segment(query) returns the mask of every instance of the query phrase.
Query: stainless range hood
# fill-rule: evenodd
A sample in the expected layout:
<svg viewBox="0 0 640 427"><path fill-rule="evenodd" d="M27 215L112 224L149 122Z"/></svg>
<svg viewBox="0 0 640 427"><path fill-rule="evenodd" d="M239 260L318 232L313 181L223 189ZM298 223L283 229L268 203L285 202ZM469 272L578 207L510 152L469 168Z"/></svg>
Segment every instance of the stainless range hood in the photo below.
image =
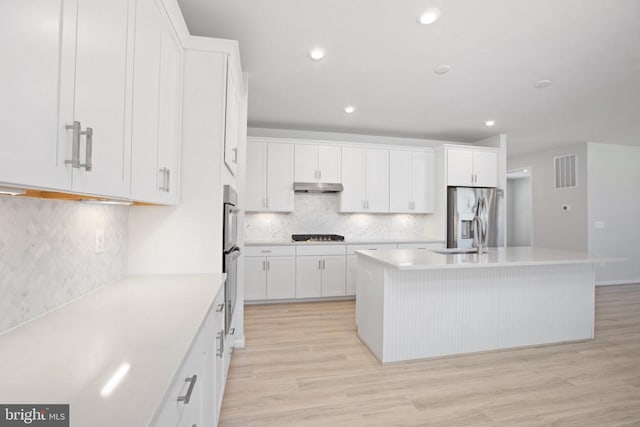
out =
<svg viewBox="0 0 640 427"><path fill-rule="evenodd" d="M343 185L339 183L327 183L305 182L295 182L294 185L294 192L315 193L335 193L343 191Z"/></svg>

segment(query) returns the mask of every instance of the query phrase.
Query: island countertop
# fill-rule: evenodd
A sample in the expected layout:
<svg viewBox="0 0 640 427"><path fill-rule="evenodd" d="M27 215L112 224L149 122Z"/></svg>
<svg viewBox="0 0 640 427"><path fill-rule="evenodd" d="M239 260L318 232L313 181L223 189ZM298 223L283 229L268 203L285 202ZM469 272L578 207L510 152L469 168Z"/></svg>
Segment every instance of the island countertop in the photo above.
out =
<svg viewBox="0 0 640 427"><path fill-rule="evenodd" d="M360 256L399 270L417 270L458 268L480 268L514 266L552 265L593 263L618 261L619 259L593 257L586 253L537 247L509 247L507 248L489 248L487 253L479 254L442 254L431 251L407 249L385 250L370 251L366 250L355 252Z"/></svg>
<svg viewBox="0 0 640 427"><path fill-rule="evenodd" d="M225 278L223 274L132 276L118 282L104 286L33 320L0 335L0 401L4 404L70 404L70 426L139 426L148 425L167 391ZM109 394L105 394L103 387L121 366L127 366L128 372L119 385Z"/></svg>

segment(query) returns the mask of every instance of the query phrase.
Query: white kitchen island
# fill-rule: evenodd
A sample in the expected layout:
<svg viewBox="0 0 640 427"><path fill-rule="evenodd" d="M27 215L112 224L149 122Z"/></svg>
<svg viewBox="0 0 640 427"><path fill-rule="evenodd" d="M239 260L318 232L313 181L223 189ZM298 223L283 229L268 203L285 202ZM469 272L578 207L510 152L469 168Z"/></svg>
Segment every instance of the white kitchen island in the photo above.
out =
<svg viewBox="0 0 640 427"><path fill-rule="evenodd" d="M594 335L594 264L605 260L591 257L587 254L541 248L518 247L514 248L491 248L486 254L440 254L429 251L404 249L358 252L356 319L359 336L379 361L383 363L526 346L592 339Z"/></svg>

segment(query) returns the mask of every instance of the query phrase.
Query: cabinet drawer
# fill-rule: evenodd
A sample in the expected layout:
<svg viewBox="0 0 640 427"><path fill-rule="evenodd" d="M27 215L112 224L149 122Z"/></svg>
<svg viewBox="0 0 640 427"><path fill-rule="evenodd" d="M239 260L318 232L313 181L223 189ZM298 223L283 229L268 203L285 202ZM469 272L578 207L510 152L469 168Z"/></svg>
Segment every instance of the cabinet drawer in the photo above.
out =
<svg viewBox="0 0 640 427"><path fill-rule="evenodd" d="M397 245L389 243L390 244L359 244L347 245L347 254L354 254L355 251L364 250L378 250L393 249L397 249Z"/></svg>
<svg viewBox="0 0 640 427"><path fill-rule="evenodd" d="M203 410L203 383L205 380L204 369L204 359L205 345L204 328L201 328L195 338L191 348L188 353L178 373L174 378L172 383L166 395L158 415L153 425L159 427L171 425L177 425L185 413L187 418L196 418L197 413ZM188 403L183 399L188 395L189 399Z"/></svg>
<svg viewBox="0 0 640 427"><path fill-rule="evenodd" d="M398 249L425 249L429 250L436 249L441 249L445 247L445 242L426 242L424 243L400 243L397 245Z"/></svg>
<svg viewBox="0 0 640 427"><path fill-rule="evenodd" d="M245 246L245 256L249 257L264 256L295 256L296 250L295 246Z"/></svg>
<svg viewBox="0 0 640 427"><path fill-rule="evenodd" d="M333 244L325 244L321 245L301 245L296 247L296 254L299 256L311 256L334 255L345 255L346 245L342 244L335 245Z"/></svg>

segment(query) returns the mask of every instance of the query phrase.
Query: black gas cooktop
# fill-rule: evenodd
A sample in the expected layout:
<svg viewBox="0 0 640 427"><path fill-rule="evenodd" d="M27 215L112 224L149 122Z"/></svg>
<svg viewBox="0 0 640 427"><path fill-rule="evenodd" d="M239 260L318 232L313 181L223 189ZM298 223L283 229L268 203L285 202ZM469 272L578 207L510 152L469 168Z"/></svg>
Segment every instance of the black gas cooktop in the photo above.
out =
<svg viewBox="0 0 640 427"><path fill-rule="evenodd" d="M328 241L344 241L344 236L339 235L335 234L292 234L292 241L319 241L323 242Z"/></svg>

